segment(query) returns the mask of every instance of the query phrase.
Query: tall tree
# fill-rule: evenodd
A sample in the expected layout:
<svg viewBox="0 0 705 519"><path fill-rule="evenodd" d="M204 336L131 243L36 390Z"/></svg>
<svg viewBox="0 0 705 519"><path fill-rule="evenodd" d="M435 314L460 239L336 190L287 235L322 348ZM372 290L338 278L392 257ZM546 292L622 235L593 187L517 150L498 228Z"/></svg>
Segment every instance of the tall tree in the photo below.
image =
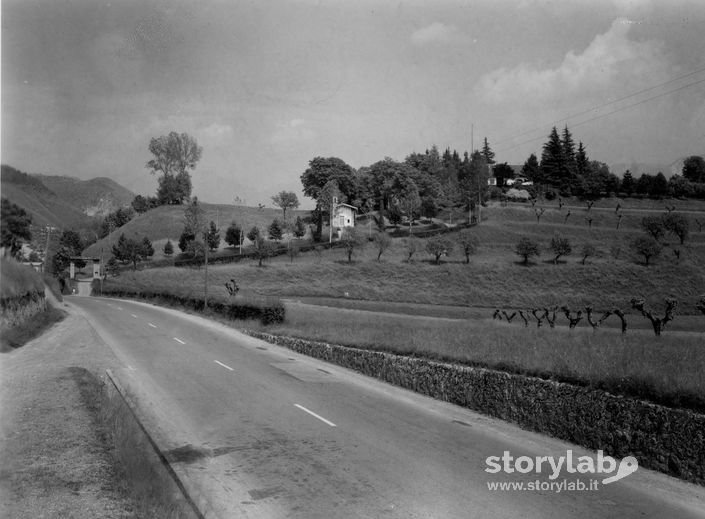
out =
<svg viewBox="0 0 705 519"><path fill-rule="evenodd" d="M201 158L202 150L194 138L185 133L170 132L169 135L151 139L149 145L149 151L153 154L153 158L145 166L150 169L150 173L159 175L157 196L160 204L182 204L191 196L191 178L188 171L195 169L196 165Z"/></svg>
<svg viewBox="0 0 705 519"><path fill-rule="evenodd" d="M684 163L682 173L684 177L692 182L699 183L705 182L705 159L701 156L690 156L684 160Z"/></svg>
<svg viewBox="0 0 705 519"><path fill-rule="evenodd" d="M322 230L324 210L321 206L320 196L321 191L328 182L335 181L344 198L341 202L349 203L357 197L359 190L358 179L353 168L337 157L316 157L309 162L309 167L300 177L303 187L304 195L316 200L316 208L314 212L317 228L316 236L320 237Z"/></svg>
<svg viewBox="0 0 705 519"><path fill-rule="evenodd" d="M299 207L299 201L296 194L290 191L281 191L276 195L271 198L274 204L282 209L283 213L283 218L286 222L286 215L287 209L295 209Z"/></svg>
<svg viewBox="0 0 705 519"><path fill-rule="evenodd" d="M538 160L535 154L532 153L529 157L525 162L521 169L522 176L532 181L537 184L546 182L542 175Z"/></svg>
<svg viewBox="0 0 705 519"><path fill-rule="evenodd" d="M563 145L559 135L555 126L554 126L549 136L549 140L543 146L540 166L543 179L548 183L556 187L560 187L563 182L564 167L565 161L563 155Z"/></svg>
<svg viewBox="0 0 705 519"><path fill-rule="evenodd" d="M210 221L205 237L208 248L212 251L218 249L220 242L220 230L218 230L214 221Z"/></svg>
<svg viewBox="0 0 705 519"><path fill-rule="evenodd" d="M487 137L484 138L483 147L481 153L486 163L491 165L495 163L495 154L489 146Z"/></svg>
<svg viewBox="0 0 705 519"><path fill-rule="evenodd" d="M635 181L632 174L630 170L626 170L623 175L622 180L620 184L620 190L630 196L634 191L636 186Z"/></svg>
<svg viewBox="0 0 705 519"><path fill-rule="evenodd" d="M589 166L589 162L585 148L582 142L579 142L577 153L575 155L575 163L576 171L579 176L583 176L587 173Z"/></svg>
<svg viewBox="0 0 705 519"><path fill-rule="evenodd" d="M575 144L571 133L566 125L563 130L561 138L561 142L563 153L563 157L565 164L568 169L575 169L576 163L576 159Z"/></svg>

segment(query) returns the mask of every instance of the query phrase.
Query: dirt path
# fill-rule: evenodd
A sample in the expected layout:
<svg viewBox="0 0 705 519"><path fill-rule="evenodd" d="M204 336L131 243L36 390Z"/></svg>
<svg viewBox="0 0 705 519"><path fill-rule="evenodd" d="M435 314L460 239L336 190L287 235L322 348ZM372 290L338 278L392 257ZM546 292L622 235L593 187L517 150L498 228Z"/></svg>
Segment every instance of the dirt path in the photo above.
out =
<svg viewBox="0 0 705 519"><path fill-rule="evenodd" d="M54 517L89 518L115 518L134 517L134 504L127 496L124 485L114 467L111 452L105 440L106 432L97 420L96 396L100 383L99 378L106 368L118 367L119 363L107 346L96 336L83 317L71 313L65 320L53 326L47 333L18 349L0 356L0 517L25 518ZM58 303L64 311L70 308Z"/></svg>

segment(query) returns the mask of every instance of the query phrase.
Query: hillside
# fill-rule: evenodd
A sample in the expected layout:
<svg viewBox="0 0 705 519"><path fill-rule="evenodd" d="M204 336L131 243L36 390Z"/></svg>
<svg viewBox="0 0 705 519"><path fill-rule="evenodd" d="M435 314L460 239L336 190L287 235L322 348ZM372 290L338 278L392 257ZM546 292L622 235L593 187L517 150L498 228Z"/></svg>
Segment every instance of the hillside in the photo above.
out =
<svg viewBox="0 0 705 519"><path fill-rule="evenodd" d="M59 197L88 216L103 216L121 207L129 205L136 195L109 178L101 177L88 180L83 180L65 176L31 175L39 180Z"/></svg>
<svg viewBox="0 0 705 519"><path fill-rule="evenodd" d="M77 229L90 226L92 219L76 207L50 189L38 178L27 174L6 165L2 165L1 172L1 186L2 196L26 210L32 217L33 225L38 226L50 225L57 228L73 228Z"/></svg>
<svg viewBox="0 0 705 519"><path fill-rule="evenodd" d="M141 239L146 236L153 244L156 252L155 259L160 258L162 248L167 239L171 239L178 253L177 243L184 226L184 205L178 206L162 206L139 215L125 225L89 247L83 252L88 256L100 255L101 248L109 250L123 232L128 237ZM203 203L201 207L205 209L208 221L214 221L221 231L221 248L228 246L224 241L226 229L234 219L246 231L256 225L261 229L266 229L275 218L283 218L281 209L267 208L260 209L252 207L238 206L223 204L211 204ZM300 210L287 213L287 220L300 216L305 217L311 212Z"/></svg>

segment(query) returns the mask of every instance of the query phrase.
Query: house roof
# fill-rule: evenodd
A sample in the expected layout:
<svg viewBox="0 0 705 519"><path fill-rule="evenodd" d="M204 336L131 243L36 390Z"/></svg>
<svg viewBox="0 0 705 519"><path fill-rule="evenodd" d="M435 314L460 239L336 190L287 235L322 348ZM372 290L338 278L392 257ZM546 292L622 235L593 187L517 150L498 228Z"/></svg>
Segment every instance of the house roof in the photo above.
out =
<svg viewBox="0 0 705 519"><path fill-rule="evenodd" d="M348 207L352 209L357 210L358 208L354 206L348 204L340 203L338 205L337 203L336 209L339 207Z"/></svg>

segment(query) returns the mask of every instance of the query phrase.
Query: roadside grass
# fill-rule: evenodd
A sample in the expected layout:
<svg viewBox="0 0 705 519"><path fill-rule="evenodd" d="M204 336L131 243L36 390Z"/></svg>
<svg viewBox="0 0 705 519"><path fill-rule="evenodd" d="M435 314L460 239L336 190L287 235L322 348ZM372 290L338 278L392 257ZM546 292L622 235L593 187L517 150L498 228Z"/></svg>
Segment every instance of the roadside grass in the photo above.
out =
<svg viewBox="0 0 705 519"><path fill-rule="evenodd" d="M55 324L61 321L66 317L66 313L60 309L54 308L51 304L47 303L47 309L32 317L32 319L20 325L3 330L0 339L0 353L6 353L22 346L39 336Z"/></svg>
<svg viewBox="0 0 705 519"><path fill-rule="evenodd" d="M42 276L33 269L7 257L0 257L0 298L5 299L20 297L32 292L44 293L44 286Z"/></svg>
<svg viewBox="0 0 705 519"><path fill-rule="evenodd" d="M451 321L418 316L378 314L372 312L295 304L287 306L287 320L281 324L263 327L248 323L247 327L270 333L361 348L459 363L546 378L603 389L617 394L635 397L674 407L684 407L705 413L705 351L702 334L696 335L677 334L655 337L645 330L622 336L618 330L602 329L595 333L587 329L548 328L537 329L480 319Z"/></svg>

